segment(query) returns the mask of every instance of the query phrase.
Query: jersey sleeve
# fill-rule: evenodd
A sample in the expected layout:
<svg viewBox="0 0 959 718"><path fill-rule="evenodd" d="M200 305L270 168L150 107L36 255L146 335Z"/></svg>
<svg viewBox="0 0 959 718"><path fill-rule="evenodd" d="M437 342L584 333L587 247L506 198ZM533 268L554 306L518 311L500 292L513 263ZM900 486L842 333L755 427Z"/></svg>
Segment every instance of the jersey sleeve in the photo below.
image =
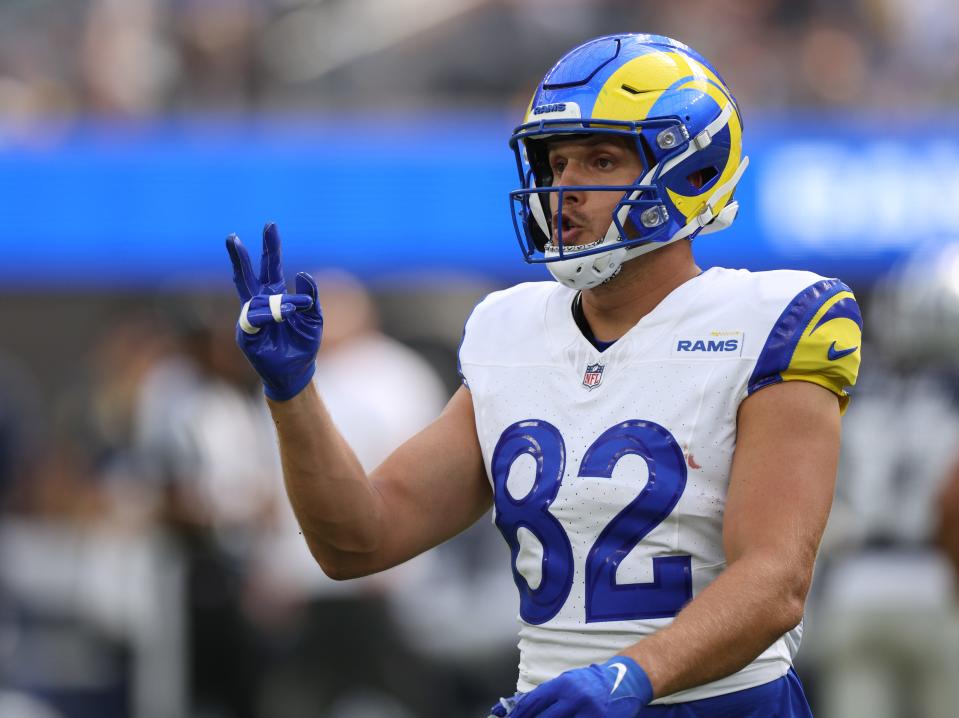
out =
<svg viewBox="0 0 959 718"><path fill-rule="evenodd" d="M482 317L491 297L496 293L483 298L473 309L465 322L457 354L457 371L463 386L470 390L469 377L469 367L476 359L477 352L482 340L478 337L483 334L483 322Z"/></svg>
<svg viewBox="0 0 959 718"><path fill-rule="evenodd" d="M463 334L460 342L460 346L457 353L457 373L460 379L461 385L468 389L469 389L469 383L463 368L463 361L462 354L463 347L466 337L466 326L464 326Z"/></svg>
<svg viewBox="0 0 959 718"><path fill-rule="evenodd" d="M515 365L517 361L524 362L522 358L542 353L542 333L528 331L530 326L543 326L545 308L559 285L554 281L523 283L488 294L475 306L466 322L458 353L458 372L463 383L471 392L477 389L477 379L486 374L489 367Z"/></svg>
<svg viewBox="0 0 959 718"><path fill-rule="evenodd" d="M850 399L846 389L855 385L861 358L862 317L856 300L850 288L838 279L825 279L809 286L791 300L772 328L758 357L756 365L748 383L748 394L775 383L797 380L812 382L830 390L839 397L841 411L845 411Z"/></svg>
<svg viewBox="0 0 959 718"><path fill-rule="evenodd" d="M469 383L463 368L463 360L464 350L468 352L468 347L465 346L467 342L467 331L469 324L469 320L472 316L472 312L464 326L463 331L457 353L457 372L462 385L468 389L469 389Z"/></svg>

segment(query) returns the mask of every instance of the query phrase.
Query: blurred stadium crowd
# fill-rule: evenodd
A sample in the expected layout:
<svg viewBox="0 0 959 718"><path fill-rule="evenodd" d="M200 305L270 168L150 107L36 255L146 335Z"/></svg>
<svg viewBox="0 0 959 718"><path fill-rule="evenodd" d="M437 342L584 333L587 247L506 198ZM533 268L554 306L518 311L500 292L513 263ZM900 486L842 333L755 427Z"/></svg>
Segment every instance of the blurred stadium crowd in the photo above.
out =
<svg viewBox="0 0 959 718"><path fill-rule="evenodd" d="M387 574L356 582L333 583L312 564L285 501L270 421L254 376L232 343L236 304L232 296L116 296L105 293L90 297L17 298L62 327L58 332L19 328L23 343L0 344L0 718L293 718L420 718L479 715L516 681L515 594L505 546L487 521L447 545ZM649 2L596 0L5 0L0 3L0 118L6 127L103 115L133 119L192 112L235 113L524 105L529 88L561 51L594 34L645 29L681 37L720 66L744 107L786 112L799 108L897 113L959 104L959 15L952 0L740 0ZM959 561L959 254L919 258L861 292L867 324L862 381L848 414L838 495L808 616L808 634L799 666L818 714L830 718L951 718L959 708L959 633L954 568ZM469 308L490 286L430 293L418 288L367 289L355 278L329 275L320 282L327 327L316 376L334 417L367 468L436 415L457 385L455 348Z"/></svg>
<svg viewBox="0 0 959 718"><path fill-rule="evenodd" d="M586 37L628 28L646 29L684 38L721 68L745 108L838 107L895 111L957 102L959 22L951 0L741 0L646 2L623 0L22 0L0 2L0 114L24 118L87 112L135 116L202 109L231 112L384 107L392 108L497 103L527 91L562 51Z"/></svg>

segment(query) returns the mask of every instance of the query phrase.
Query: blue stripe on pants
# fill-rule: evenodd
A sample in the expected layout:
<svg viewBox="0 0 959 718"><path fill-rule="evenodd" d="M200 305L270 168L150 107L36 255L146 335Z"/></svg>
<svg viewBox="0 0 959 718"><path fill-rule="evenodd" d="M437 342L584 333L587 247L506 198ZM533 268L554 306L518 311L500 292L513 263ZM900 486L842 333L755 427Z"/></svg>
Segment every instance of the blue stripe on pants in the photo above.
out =
<svg viewBox="0 0 959 718"><path fill-rule="evenodd" d="M791 667L785 676L774 681L745 690L699 700L674 704L647 706L641 712L641 717L654 716L661 718L812 718L812 714L805 697L800 679Z"/></svg>

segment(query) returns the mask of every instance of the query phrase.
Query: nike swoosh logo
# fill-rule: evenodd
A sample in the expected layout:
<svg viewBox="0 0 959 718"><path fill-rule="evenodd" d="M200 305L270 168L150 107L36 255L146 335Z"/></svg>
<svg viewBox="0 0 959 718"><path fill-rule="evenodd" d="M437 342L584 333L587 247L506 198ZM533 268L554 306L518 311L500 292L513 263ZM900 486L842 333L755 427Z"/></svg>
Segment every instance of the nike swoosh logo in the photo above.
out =
<svg viewBox="0 0 959 718"><path fill-rule="evenodd" d="M858 345L852 347L847 349L837 350L835 341L833 341L827 352L828 359L831 361L835 361L853 353L858 349Z"/></svg>
<svg viewBox="0 0 959 718"><path fill-rule="evenodd" d="M610 668L615 668L618 674L613 686L610 692L610 694L614 693L617 689L627 672L627 666L621 663L614 663L607 666Z"/></svg>

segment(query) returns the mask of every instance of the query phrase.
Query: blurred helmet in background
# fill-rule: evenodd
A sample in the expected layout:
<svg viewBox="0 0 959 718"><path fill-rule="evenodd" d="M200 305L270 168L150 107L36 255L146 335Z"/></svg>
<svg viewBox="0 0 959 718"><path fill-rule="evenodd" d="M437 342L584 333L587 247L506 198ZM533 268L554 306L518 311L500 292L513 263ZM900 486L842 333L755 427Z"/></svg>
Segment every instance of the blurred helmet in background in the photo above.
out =
<svg viewBox="0 0 959 718"><path fill-rule="evenodd" d="M624 261L678 240L730 226L738 209L732 194L749 160L742 158L742 121L735 98L719 74L706 59L690 47L661 35L625 34L596 38L570 51L551 69L537 87L522 124L515 129L509 143L515 153L522 188L511 192L514 224L525 258L530 262L546 262L557 280L576 289L591 288L614 276ZM554 186L548 158L548 139L599 134L625 138L634 144L645 169L629 186L597 185L585 189L622 193L605 236L585 244L564 246L562 238L562 197L568 187ZM560 211L554 225L548 194L558 193Z"/></svg>
<svg viewBox="0 0 959 718"><path fill-rule="evenodd" d="M933 365L959 373L959 239L944 244L940 243L920 249L896 265L877 282L872 310L867 317L875 342L884 356L899 365Z"/></svg>

